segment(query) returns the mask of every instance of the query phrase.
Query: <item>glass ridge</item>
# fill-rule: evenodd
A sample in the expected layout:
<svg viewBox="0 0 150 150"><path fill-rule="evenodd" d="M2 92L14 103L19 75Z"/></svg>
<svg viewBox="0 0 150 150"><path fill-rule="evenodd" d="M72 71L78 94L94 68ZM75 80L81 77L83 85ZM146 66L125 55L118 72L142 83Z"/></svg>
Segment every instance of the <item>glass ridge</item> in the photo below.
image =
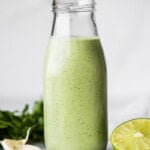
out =
<svg viewBox="0 0 150 150"><path fill-rule="evenodd" d="M89 12L87 11L91 12L95 10L95 6L96 4L95 0L86 0L72 1L68 3L69 2L65 2L62 0L58 1L54 0L52 6L52 10L55 12L59 12L57 11L62 12Z"/></svg>

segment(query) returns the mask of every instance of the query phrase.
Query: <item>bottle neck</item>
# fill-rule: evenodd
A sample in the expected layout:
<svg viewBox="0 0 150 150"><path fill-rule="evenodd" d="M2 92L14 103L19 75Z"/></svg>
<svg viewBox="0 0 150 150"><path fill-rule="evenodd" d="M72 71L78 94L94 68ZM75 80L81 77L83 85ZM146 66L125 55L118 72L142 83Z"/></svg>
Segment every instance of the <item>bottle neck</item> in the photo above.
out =
<svg viewBox="0 0 150 150"><path fill-rule="evenodd" d="M89 3L88 5L88 3L80 5L77 3L72 3L58 4L54 3L53 6L53 22L51 36L54 37L62 38L75 37L90 37L97 36L97 29L95 21L94 9L95 3ZM86 0L80 0L80 2L83 1L88 1ZM89 1L91 2L91 0L87 0Z"/></svg>

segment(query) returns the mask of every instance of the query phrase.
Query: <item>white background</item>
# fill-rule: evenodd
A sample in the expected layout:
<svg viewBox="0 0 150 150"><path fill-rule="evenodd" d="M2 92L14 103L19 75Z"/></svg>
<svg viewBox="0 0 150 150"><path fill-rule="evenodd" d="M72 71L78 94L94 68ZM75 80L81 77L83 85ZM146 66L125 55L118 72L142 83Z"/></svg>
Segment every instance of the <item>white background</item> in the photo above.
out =
<svg viewBox="0 0 150 150"><path fill-rule="evenodd" d="M150 0L98 0L97 13L97 23L100 36L104 50L107 62L108 74L108 98L109 110L108 108L109 116L109 134L114 127L123 121L137 117L150 117ZM43 84L42 80L44 56L50 33L52 20L51 7L51 0L0 0L0 109L8 109L13 110L22 109L25 103L33 104L34 101L42 96L42 88Z"/></svg>

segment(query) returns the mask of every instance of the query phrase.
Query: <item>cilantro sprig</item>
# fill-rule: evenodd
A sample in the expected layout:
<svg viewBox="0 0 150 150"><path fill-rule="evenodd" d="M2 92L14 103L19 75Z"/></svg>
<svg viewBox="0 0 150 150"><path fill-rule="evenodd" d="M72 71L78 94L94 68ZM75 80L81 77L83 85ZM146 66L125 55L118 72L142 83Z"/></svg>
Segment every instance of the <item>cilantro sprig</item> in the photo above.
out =
<svg viewBox="0 0 150 150"><path fill-rule="evenodd" d="M14 112L8 111L0 110L0 140L2 140L6 138L13 139L19 139L23 138L27 131L29 127L31 127L31 131L29 139L29 142L42 142L44 141L43 124L43 101L41 100L35 102L31 112L30 113L29 106L30 105L25 105L25 106L21 112L15 111Z"/></svg>

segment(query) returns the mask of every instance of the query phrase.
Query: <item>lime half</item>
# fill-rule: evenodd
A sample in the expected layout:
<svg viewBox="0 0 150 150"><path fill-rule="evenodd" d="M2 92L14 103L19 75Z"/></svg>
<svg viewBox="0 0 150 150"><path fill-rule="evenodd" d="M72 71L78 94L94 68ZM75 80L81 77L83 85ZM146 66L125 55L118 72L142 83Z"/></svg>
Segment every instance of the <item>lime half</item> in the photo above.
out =
<svg viewBox="0 0 150 150"><path fill-rule="evenodd" d="M143 118L140 118L132 120L126 122L122 124L117 127L116 127L111 136L111 141L112 145L115 150L150 150L150 117L149 119Z"/></svg>

